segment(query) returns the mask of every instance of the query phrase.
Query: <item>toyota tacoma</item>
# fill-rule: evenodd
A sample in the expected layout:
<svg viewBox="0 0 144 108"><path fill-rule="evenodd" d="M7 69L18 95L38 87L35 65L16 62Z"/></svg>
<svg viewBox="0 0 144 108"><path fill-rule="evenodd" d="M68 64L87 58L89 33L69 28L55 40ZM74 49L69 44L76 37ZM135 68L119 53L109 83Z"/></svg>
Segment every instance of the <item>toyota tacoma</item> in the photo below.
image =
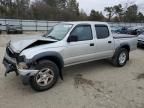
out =
<svg viewBox="0 0 144 108"><path fill-rule="evenodd" d="M15 72L16 74L20 76L24 84L30 84L33 89L37 91L42 91L47 90L53 87L56 83L59 77L63 79L62 69L66 67L82 63L84 63L96 60L105 59L110 59L115 66L120 67L125 65L129 59L129 55L130 51L136 50L137 46L137 37L132 35L112 34L110 27L107 23L103 22L90 22L84 21L82 22L63 22L55 26L46 34L39 36L34 36L21 39L16 39L12 40L7 44L6 51L3 61L3 63L6 69L5 75L11 72Z"/></svg>

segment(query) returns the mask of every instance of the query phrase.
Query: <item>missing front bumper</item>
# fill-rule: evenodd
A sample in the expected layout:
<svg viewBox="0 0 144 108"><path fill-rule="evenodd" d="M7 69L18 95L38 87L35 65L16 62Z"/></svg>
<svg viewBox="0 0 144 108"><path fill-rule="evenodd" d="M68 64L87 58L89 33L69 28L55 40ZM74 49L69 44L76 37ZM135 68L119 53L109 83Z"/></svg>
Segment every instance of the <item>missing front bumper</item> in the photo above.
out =
<svg viewBox="0 0 144 108"><path fill-rule="evenodd" d="M23 84L27 85L28 83L29 85L29 81L30 77L35 75L38 71L38 70L24 69L19 69L16 65L16 64L6 59L5 60L4 58L3 63L6 69L5 74L6 77L7 75L8 74L12 72L15 72L17 76L19 75L21 77Z"/></svg>
<svg viewBox="0 0 144 108"><path fill-rule="evenodd" d="M3 63L6 69L5 74L6 77L8 73L9 74L11 72L15 72L17 76L19 75L17 71L16 64L13 63L5 59L4 58Z"/></svg>

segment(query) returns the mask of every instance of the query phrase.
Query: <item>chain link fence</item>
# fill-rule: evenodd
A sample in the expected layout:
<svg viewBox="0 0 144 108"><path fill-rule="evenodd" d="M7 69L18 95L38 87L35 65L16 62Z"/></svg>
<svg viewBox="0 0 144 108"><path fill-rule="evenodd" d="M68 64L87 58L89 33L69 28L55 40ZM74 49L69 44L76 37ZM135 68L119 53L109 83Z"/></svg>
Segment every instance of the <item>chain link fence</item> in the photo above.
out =
<svg viewBox="0 0 144 108"><path fill-rule="evenodd" d="M27 20L11 19L0 19L0 29L4 31L6 30L6 26L9 25L21 25L24 32L25 31L47 31L53 27L55 25L61 22L59 21L50 21L34 20ZM128 27L137 26L144 26L144 23L124 23L118 22L120 23L112 22L107 22L111 25L109 26L130 26Z"/></svg>
<svg viewBox="0 0 144 108"><path fill-rule="evenodd" d="M21 25L24 32L25 31L47 31L53 27L55 25L61 22L57 21L48 21L34 20L25 20L11 19L0 19L0 29L4 31L6 30L6 26L9 25L15 25L13 26L17 25Z"/></svg>

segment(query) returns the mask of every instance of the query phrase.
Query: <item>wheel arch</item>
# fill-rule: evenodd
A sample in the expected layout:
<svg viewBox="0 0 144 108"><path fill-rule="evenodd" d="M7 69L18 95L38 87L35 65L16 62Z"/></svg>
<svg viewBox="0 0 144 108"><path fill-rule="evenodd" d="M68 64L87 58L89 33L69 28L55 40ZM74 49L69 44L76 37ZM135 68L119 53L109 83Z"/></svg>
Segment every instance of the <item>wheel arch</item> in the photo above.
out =
<svg viewBox="0 0 144 108"><path fill-rule="evenodd" d="M36 63L36 64L40 61L45 60L49 60L53 62L58 66L59 70L59 74L61 78L62 79L63 79L62 70L64 66L64 62L62 56L57 52L43 52L45 53L41 53L33 57L31 61L32 63Z"/></svg>
<svg viewBox="0 0 144 108"><path fill-rule="evenodd" d="M128 53L130 52L130 45L127 43L122 43L124 44L120 44L120 46L116 48L115 52L113 57L116 55L119 50L120 49L124 48L125 49L129 52ZM128 55L128 59L129 61L129 57Z"/></svg>
<svg viewBox="0 0 144 108"><path fill-rule="evenodd" d="M123 43L121 44L120 45L120 46L116 48L115 52L117 52L119 49L124 48L128 50L129 53L130 51L130 45L127 43Z"/></svg>
<svg viewBox="0 0 144 108"><path fill-rule="evenodd" d="M129 53L130 51L130 45L128 44L124 44L120 46L120 48L124 48L128 50Z"/></svg>

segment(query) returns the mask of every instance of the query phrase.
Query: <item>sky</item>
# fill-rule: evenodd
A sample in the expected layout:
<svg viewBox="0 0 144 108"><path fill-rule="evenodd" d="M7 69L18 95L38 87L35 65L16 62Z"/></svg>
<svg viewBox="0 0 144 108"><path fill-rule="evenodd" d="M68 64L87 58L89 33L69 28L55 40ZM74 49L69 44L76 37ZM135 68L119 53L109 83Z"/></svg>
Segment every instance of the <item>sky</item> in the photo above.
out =
<svg viewBox="0 0 144 108"><path fill-rule="evenodd" d="M123 4L124 8L125 7L127 2L130 3L128 5L132 4L136 3L135 4L139 5L140 9L139 7L140 11L144 12L144 0L77 0L79 3L80 9L83 9L88 15L90 13L91 9L95 9L97 11L102 11L103 12L104 11L104 7L111 6L115 5L120 3Z"/></svg>

